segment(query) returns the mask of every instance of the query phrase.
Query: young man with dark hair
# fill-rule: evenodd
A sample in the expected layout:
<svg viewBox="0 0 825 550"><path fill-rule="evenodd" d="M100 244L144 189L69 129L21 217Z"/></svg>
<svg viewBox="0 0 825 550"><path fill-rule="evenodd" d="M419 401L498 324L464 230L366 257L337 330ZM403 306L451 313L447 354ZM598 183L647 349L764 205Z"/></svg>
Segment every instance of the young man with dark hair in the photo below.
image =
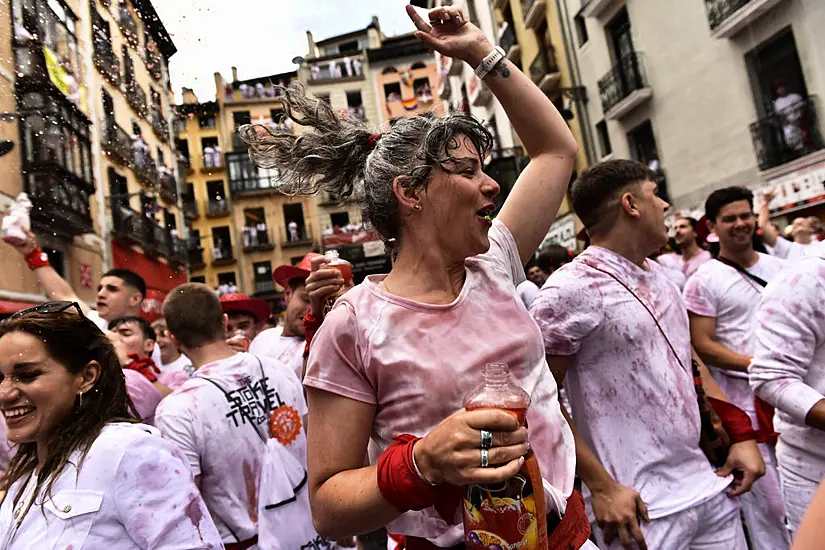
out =
<svg viewBox="0 0 825 550"><path fill-rule="evenodd" d="M685 279L689 278L702 264L712 259L711 253L699 246L697 229L699 221L690 217L681 217L675 220L674 229L674 241L680 252L676 254L662 254L655 260L665 267L679 271L684 275Z"/></svg>
<svg viewBox="0 0 825 550"><path fill-rule="evenodd" d="M161 363L159 367L161 371L159 378L162 382L174 390L195 373L190 360L184 355L182 355L172 339L165 320L161 318L155 321L151 325L157 336L156 342L160 351Z"/></svg>
<svg viewBox="0 0 825 550"><path fill-rule="evenodd" d="M717 550L744 550L746 545L737 502L724 493L732 485L731 495L742 494L763 472L764 465L751 434L739 434L722 469L716 472L700 448L700 417L691 362L696 358L690 345L687 313L679 291L659 264L646 258L667 243L665 212L669 205L658 196L653 172L637 161L618 160L601 163L584 172L572 187L572 206L586 227L592 246L550 276L530 310L543 335L548 362L560 386L563 382L576 423L577 472L589 489L595 520L602 529L592 529L602 548L630 547L634 540L640 549L702 548ZM700 361L699 367L708 396L725 401L725 397ZM736 469L743 475L736 481L730 474Z"/></svg>
<svg viewBox="0 0 825 550"><path fill-rule="evenodd" d="M748 369L754 350L754 327L756 311L763 289L784 267L783 259L756 252L753 247L756 218L753 211L753 195L747 188L731 187L715 191L707 199L705 207L709 227L719 238L720 251L717 259L703 264L685 285L684 299L690 314L690 329L693 346L710 368L720 387L736 406L748 413L753 425L759 428L760 449L766 464L766 476L755 484L752 491L741 499L745 521L755 549L778 550L789 547L790 543L784 523L784 510L774 451L776 438L772 428L773 409L756 400L749 384Z"/></svg>
<svg viewBox="0 0 825 550"><path fill-rule="evenodd" d="M258 532L264 533L270 514L278 514L277 509L297 498L306 498L306 486L287 488L292 499L282 502L262 485L262 470L280 465L271 463L268 449L284 448L306 469L306 440L303 424L306 407L301 386L286 366L271 359L233 350L226 342L227 317L215 292L204 284L188 283L173 289L164 302L163 311L171 336L180 350L190 358L196 370L195 375L161 403L156 416L157 425L164 437L176 443L190 462L195 478L224 542L238 548L248 548L257 543ZM311 527L311 519L308 513L305 522ZM273 437L279 445L269 441Z"/></svg>
<svg viewBox="0 0 825 550"><path fill-rule="evenodd" d="M156 345L156 334L147 321L137 316L128 316L111 320L107 334L114 345L123 369L128 392L141 418L149 424L153 424L156 409L161 400L172 391L158 379L159 371L151 357Z"/></svg>
<svg viewBox="0 0 825 550"><path fill-rule="evenodd" d="M265 300L251 298L245 294L237 293L230 293L219 296L222 310L228 317L227 334L230 346L237 351L247 351L252 341L256 338L264 324L271 314L270 306ZM241 337L240 342L237 337Z"/></svg>

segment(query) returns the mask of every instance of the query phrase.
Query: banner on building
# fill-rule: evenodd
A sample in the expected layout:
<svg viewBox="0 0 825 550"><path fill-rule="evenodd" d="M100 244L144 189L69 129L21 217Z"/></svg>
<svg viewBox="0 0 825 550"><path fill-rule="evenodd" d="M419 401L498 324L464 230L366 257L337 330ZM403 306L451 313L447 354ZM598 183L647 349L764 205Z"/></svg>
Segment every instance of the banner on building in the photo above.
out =
<svg viewBox="0 0 825 550"><path fill-rule="evenodd" d="M754 203L754 209L758 212L762 205L762 193L767 189L774 188L775 196L770 205L771 215L779 215L786 211L795 210L825 202L825 162L821 162L772 180L765 185L759 188L755 194Z"/></svg>

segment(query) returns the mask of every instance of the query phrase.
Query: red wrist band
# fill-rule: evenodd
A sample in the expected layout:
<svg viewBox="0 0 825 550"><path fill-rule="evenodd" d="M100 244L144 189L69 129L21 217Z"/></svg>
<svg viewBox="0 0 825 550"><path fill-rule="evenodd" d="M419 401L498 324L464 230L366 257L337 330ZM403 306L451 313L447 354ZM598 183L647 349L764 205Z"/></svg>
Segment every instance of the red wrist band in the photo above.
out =
<svg viewBox="0 0 825 550"><path fill-rule="evenodd" d="M39 248L36 248L26 255L25 259L30 270L34 270L41 267L50 266L48 255Z"/></svg>
<svg viewBox="0 0 825 550"><path fill-rule="evenodd" d="M435 488L428 485L420 479L414 468L412 456L414 444L420 439L407 433L394 438L394 442L379 456L377 467L377 477L379 489L384 498L389 502L399 511L403 513L410 510L422 510L433 505L436 500Z"/></svg>
<svg viewBox="0 0 825 550"><path fill-rule="evenodd" d="M305 316L303 320L306 343L304 353L304 358L308 357L311 342L315 334L322 324L323 319L319 319L314 316L310 310Z"/></svg>
<svg viewBox="0 0 825 550"><path fill-rule="evenodd" d="M133 361L123 367L128 369L137 371L151 382L155 382L158 380L156 374L160 374L160 370L155 365L153 360L149 357L141 357L136 354L131 354L127 357Z"/></svg>
<svg viewBox="0 0 825 550"><path fill-rule="evenodd" d="M732 443L737 443L757 439L757 432L753 429L750 418L746 413L737 407L729 403L710 397L707 398L720 419L724 428L728 434Z"/></svg>
<svg viewBox="0 0 825 550"><path fill-rule="evenodd" d="M758 397L755 397L755 409L758 427L757 434L757 443L769 443L773 445L777 443L779 434L774 431L773 419L775 410L773 406Z"/></svg>

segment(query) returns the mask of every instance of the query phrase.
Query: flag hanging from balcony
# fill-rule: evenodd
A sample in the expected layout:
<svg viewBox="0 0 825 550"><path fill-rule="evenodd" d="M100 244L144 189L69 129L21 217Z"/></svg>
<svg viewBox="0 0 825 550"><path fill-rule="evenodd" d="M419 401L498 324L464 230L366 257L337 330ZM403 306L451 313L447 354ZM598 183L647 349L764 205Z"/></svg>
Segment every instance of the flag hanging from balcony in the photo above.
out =
<svg viewBox="0 0 825 550"><path fill-rule="evenodd" d="M402 104L405 110L410 111L417 110L418 106L417 98L414 96L408 99L402 99Z"/></svg>

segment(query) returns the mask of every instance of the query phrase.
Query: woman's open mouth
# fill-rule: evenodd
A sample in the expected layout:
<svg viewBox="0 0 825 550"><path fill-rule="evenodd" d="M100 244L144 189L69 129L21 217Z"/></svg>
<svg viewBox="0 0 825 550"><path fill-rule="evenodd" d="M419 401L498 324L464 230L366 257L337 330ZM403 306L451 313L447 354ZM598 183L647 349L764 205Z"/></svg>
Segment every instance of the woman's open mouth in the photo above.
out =
<svg viewBox="0 0 825 550"><path fill-rule="evenodd" d="M20 407L3 410L3 415L7 425L12 425L23 421L32 413L37 409L34 407L29 406L25 407Z"/></svg>
<svg viewBox="0 0 825 550"><path fill-rule="evenodd" d="M495 212L495 205L490 204L477 211L476 215L481 218L488 222L492 222L494 218Z"/></svg>

